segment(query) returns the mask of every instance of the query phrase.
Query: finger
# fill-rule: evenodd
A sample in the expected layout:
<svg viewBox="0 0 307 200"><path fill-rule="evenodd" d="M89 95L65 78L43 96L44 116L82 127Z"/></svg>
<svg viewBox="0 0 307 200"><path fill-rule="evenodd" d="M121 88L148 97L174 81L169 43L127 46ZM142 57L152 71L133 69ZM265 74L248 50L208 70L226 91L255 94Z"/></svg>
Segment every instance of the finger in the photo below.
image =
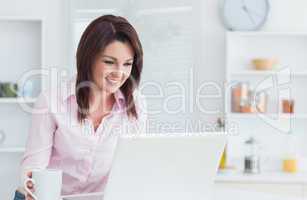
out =
<svg viewBox="0 0 307 200"><path fill-rule="evenodd" d="M35 188L33 187L29 188L28 186L28 188L32 193L35 192Z"/></svg>
<svg viewBox="0 0 307 200"><path fill-rule="evenodd" d="M35 190L34 186L32 185L27 184L27 188L32 192L36 191Z"/></svg>
<svg viewBox="0 0 307 200"><path fill-rule="evenodd" d="M27 171L27 176L30 178L32 178L32 172L30 170L28 173Z"/></svg>
<svg viewBox="0 0 307 200"><path fill-rule="evenodd" d="M32 184L30 188L28 183L27 187L31 192L32 193L36 192L35 191L35 189L33 185ZM28 193L27 192L27 197L31 199L29 200L32 200L33 199L31 195Z"/></svg>
<svg viewBox="0 0 307 200"><path fill-rule="evenodd" d="M33 183L29 181L27 184L27 187L30 188L28 189L33 188Z"/></svg>
<svg viewBox="0 0 307 200"><path fill-rule="evenodd" d="M26 200L34 200L31 195L27 194L27 196Z"/></svg>
<svg viewBox="0 0 307 200"><path fill-rule="evenodd" d="M31 189L29 189L31 193L34 193L35 191L35 189L33 188Z"/></svg>
<svg viewBox="0 0 307 200"><path fill-rule="evenodd" d="M29 200L34 200L34 199L30 194L29 196Z"/></svg>

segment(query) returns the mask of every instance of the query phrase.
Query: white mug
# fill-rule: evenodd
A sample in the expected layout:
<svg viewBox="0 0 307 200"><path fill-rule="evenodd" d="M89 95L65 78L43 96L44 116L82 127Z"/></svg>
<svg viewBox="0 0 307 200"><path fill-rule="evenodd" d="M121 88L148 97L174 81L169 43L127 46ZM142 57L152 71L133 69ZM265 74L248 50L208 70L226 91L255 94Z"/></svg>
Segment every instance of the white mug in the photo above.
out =
<svg viewBox="0 0 307 200"><path fill-rule="evenodd" d="M49 169L46 169L42 170L36 170L32 171L32 178L27 178L24 183L24 187L27 193L28 193L36 200L60 200L61 198L62 177L62 171L58 170ZM27 183L28 183L31 182L34 186L35 191L34 193L27 187Z"/></svg>
<svg viewBox="0 0 307 200"><path fill-rule="evenodd" d="M0 130L0 145L3 144L6 138L5 132L2 130Z"/></svg>

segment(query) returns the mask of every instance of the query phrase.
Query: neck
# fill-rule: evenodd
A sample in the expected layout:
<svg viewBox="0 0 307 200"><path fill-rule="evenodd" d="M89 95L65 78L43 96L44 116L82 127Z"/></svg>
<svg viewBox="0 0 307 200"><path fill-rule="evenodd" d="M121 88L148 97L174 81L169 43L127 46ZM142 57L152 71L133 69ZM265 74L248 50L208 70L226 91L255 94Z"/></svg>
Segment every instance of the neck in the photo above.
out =
<svg viewBox="0 0 307 200"><path fill-rule="evenodd" d="M108 111L108 109L113 103L114 99L114 95L105 91L101 90L91 90L90 95L90 107L93 107L95 112L95 109L99 109L100 111L100 108L106 111Z"/></svg>

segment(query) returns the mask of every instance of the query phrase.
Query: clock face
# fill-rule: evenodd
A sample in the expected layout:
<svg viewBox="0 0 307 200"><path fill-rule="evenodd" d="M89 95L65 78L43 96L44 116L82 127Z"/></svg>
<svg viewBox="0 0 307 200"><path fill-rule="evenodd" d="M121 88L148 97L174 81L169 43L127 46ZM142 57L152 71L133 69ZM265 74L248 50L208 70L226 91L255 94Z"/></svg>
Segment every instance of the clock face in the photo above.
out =
<svg viewBox="0 0 307 200"><path fill-rule="evenodd" d="M269 11L270 8L268 0L224 0L223 8L222 11L224 22L226 26L229 30L240 31L256 30L260 28L265 22L267 18Z"/></svg>

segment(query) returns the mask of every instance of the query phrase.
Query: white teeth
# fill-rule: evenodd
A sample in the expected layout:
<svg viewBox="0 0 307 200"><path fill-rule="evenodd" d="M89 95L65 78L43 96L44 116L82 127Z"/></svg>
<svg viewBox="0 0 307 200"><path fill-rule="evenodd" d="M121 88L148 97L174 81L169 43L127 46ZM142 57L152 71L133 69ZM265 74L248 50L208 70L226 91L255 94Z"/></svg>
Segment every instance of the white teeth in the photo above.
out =
<svg viewBox="0 0 307 200"><path fill-rule="evenodd" d="M120 82L120 79L116 79L106 78L108 82L110 82L112 84L116 84Z"/></svg>

